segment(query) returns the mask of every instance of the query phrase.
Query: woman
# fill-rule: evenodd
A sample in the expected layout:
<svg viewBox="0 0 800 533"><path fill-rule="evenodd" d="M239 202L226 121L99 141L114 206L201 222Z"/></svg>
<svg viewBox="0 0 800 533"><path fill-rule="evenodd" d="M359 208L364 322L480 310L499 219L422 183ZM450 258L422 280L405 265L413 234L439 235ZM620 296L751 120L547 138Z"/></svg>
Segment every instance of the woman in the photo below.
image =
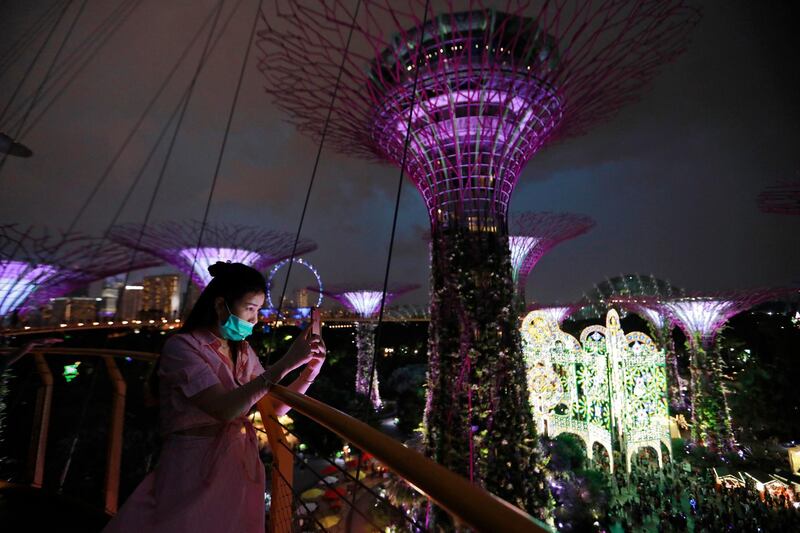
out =
<svg viewBox="0 0 800 533"><path fill-rule="evenodd" d="M325 357L325 344L309 328L297 338L283 358L264 371L252 348L243 340L251 333L265 299L265 280L258 271L242 264L218 262L208 269L213 278L197 300L180 333L169 339L163 349L158 370L160 405L160 429L164 442L157 467L144 479L104 531L109 532L264 532L265 469L259 458L255 429L245 416L271 386L293 370L305 365L304 369L289 388L304 393L319 372ZM274 406L279 415L287 412L290 407L279 403Z"/></svg>

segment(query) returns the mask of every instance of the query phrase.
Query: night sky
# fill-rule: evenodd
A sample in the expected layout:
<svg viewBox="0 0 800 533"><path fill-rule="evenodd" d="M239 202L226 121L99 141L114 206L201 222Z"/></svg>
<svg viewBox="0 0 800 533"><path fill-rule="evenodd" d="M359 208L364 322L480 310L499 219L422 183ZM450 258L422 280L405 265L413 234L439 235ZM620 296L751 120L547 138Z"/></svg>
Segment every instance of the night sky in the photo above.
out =
<svg viewBox="0 0 800 533"><path fill-rule="evenodd" d="M586 135L557 144L534 156L520 179L509 211L567 211L592 215L598 224L590 233L556 247L535 267L528 284L528 298L546 302L575 300L604 278L630 272L652 273L692 292L800 283L800 218L759 213L755 197L765 185L800 177L800 82L796 65L800 42L796 26L800 10L797 2L735 0L699 3L704 13L685 54L664 69L640 101ZM0 174L0 222L47 224L54 231L65 229L183 48L215 3L211 0L143 0L130 17L31 132L21 139L36 152L32 159L10 159ZM296 231L317 145L297 132L263 92L255 47L250 58L209 220L259 225L292 232ZM386 262L398 169L324 151L303 234L319 243L319 249L308 256L329 284L381 281ZM198 81L151 217L153 222L202 217L256 2L244 0ZM98 235L103 232L195 69L204 34L98 195L78 221L78 230ZM400 299L398 303L427 302L428 250L421 236L429 225L422 200L408 181L404 186L391 277L393 283L418 283L424 287ZM0 0L0 55L5 51L53 0ZM141 222L166 151L163 143L119 221ZM90 1L64 51L64 57L123 0ZM32 46L0 79L0 104L4 107L36 50ZM50 62L55 48L51 43L20 94L32 95ZM82 1L76 1L65 18L70 22ZM7 119L0 123L0 131L12 130ZM237 2L227 0L223 18Z"/></svg>

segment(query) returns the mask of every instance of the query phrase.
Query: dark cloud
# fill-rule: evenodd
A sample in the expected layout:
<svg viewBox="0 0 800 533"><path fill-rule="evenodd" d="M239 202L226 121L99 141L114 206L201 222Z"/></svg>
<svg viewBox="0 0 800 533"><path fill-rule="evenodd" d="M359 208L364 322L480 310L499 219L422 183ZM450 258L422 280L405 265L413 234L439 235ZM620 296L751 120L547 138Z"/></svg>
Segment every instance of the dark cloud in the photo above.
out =
<svg viewBox="0 0 800 533"><path fill-rule="evenodd" d="M530 277L528 296L545 301L574 299L604 277L632 271L649 272L696 291L796 282L800 250L796 242L800 220L758 212L755 197L767 183L798 176L797 146L800 135L800 90L794 56L800 47L793 25L799 16L797 5L790 2L753 3L742 0L732 2L709 2L686 54L664 70L641 101L582 137L568 140L535 155L524 172L512 203L512 213L527 210L571 211L588 214L599 222L593 232L560 245L543 258ZM35 150L35 158L9 160L0 177L2 219L66 227L180 52L212 7L212 0L159 2L146 0L24 141ZM209 218L295 231L316 152L316 144L299 134L262 92L263 80L251 58ZM321 246L310 258L331 283L381 280L385 266L398 169L356 160L325 151L322 158L303 233ZM255 2L244 1L199 80L155 205L152 221L200 217L204 208ZM98 234L104 229L191 76L203 37L88 210L82 214L80 229ZM408 182L404 186L391 281L420 283L424 287L400 299L400 303L426 300L428 250L419 233L427 227L425 208ZM4 51L52 0L10 0L0 8L0 51ZM122 222L141 222L165 154L162 146L122 215ZM112 10L116 3L91 3L75 34L82 36ZM0 81L0 102L6 102L34 51L30 50ZM45 57L22 93L31 94L47 63Z"/></svg>

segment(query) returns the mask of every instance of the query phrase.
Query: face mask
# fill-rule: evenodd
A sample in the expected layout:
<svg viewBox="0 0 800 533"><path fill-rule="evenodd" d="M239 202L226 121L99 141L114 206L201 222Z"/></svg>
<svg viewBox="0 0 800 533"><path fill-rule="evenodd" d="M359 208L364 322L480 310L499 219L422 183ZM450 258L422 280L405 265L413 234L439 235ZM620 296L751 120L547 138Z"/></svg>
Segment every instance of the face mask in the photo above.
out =
<svg viewBox="0 0 800 533"><path fill-rule="evenodd" d="M223 338L227 340L238 341L244 340L247 336L251 335L254 327L253 324L240 318L231 312L226 302L226 308L230 314L227 319L220 327L220 331Z"/></svg>

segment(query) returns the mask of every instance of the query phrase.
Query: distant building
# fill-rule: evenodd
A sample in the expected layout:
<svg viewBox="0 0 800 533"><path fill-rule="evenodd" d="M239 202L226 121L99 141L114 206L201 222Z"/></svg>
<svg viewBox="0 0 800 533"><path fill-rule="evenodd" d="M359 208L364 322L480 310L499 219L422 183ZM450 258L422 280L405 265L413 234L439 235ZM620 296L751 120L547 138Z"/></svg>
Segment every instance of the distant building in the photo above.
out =
<svg viewBox="0 0 800 533"><path fill-rule="evenodd" d="M99 307L99 314L101 318L113 318L117 313L117 309L119 302L120 294L124 286L124 280L116 277L106 278L104 286L101 292L101 297L102 301Z"/></svg>
<svg viewBox="0 0 800 533"><path fill-rule="evenodd" d="M122 292L121 301L119 304L119 308L118 319L127 320L137 319L141 313L142 307L143 285L126 285Z"/></svg>
<svg viewBox="0 0 800 533"><path fill-rule="evenodd" d="M309 307L309 292L307 288L302 288L297 291L296 299L297 303L297 307Z"/></svg>
<svg viewBox="0 0 800 533"><path fill-rule="evenodd" d="M55 323L66 323L89 322L97 320L99 299L87 297L60 297L51 300L51 310L49 316L50 322Z"/></svg>
<svg viewBox="0 0 800 533"><path fill-rule="evenodd" d="M144 277L143 284L141 311L141 318L154 319L166 318L171 319L177 317L180 309L180 289L179 276L174 274L172 275L161 275Z"/></svg>

